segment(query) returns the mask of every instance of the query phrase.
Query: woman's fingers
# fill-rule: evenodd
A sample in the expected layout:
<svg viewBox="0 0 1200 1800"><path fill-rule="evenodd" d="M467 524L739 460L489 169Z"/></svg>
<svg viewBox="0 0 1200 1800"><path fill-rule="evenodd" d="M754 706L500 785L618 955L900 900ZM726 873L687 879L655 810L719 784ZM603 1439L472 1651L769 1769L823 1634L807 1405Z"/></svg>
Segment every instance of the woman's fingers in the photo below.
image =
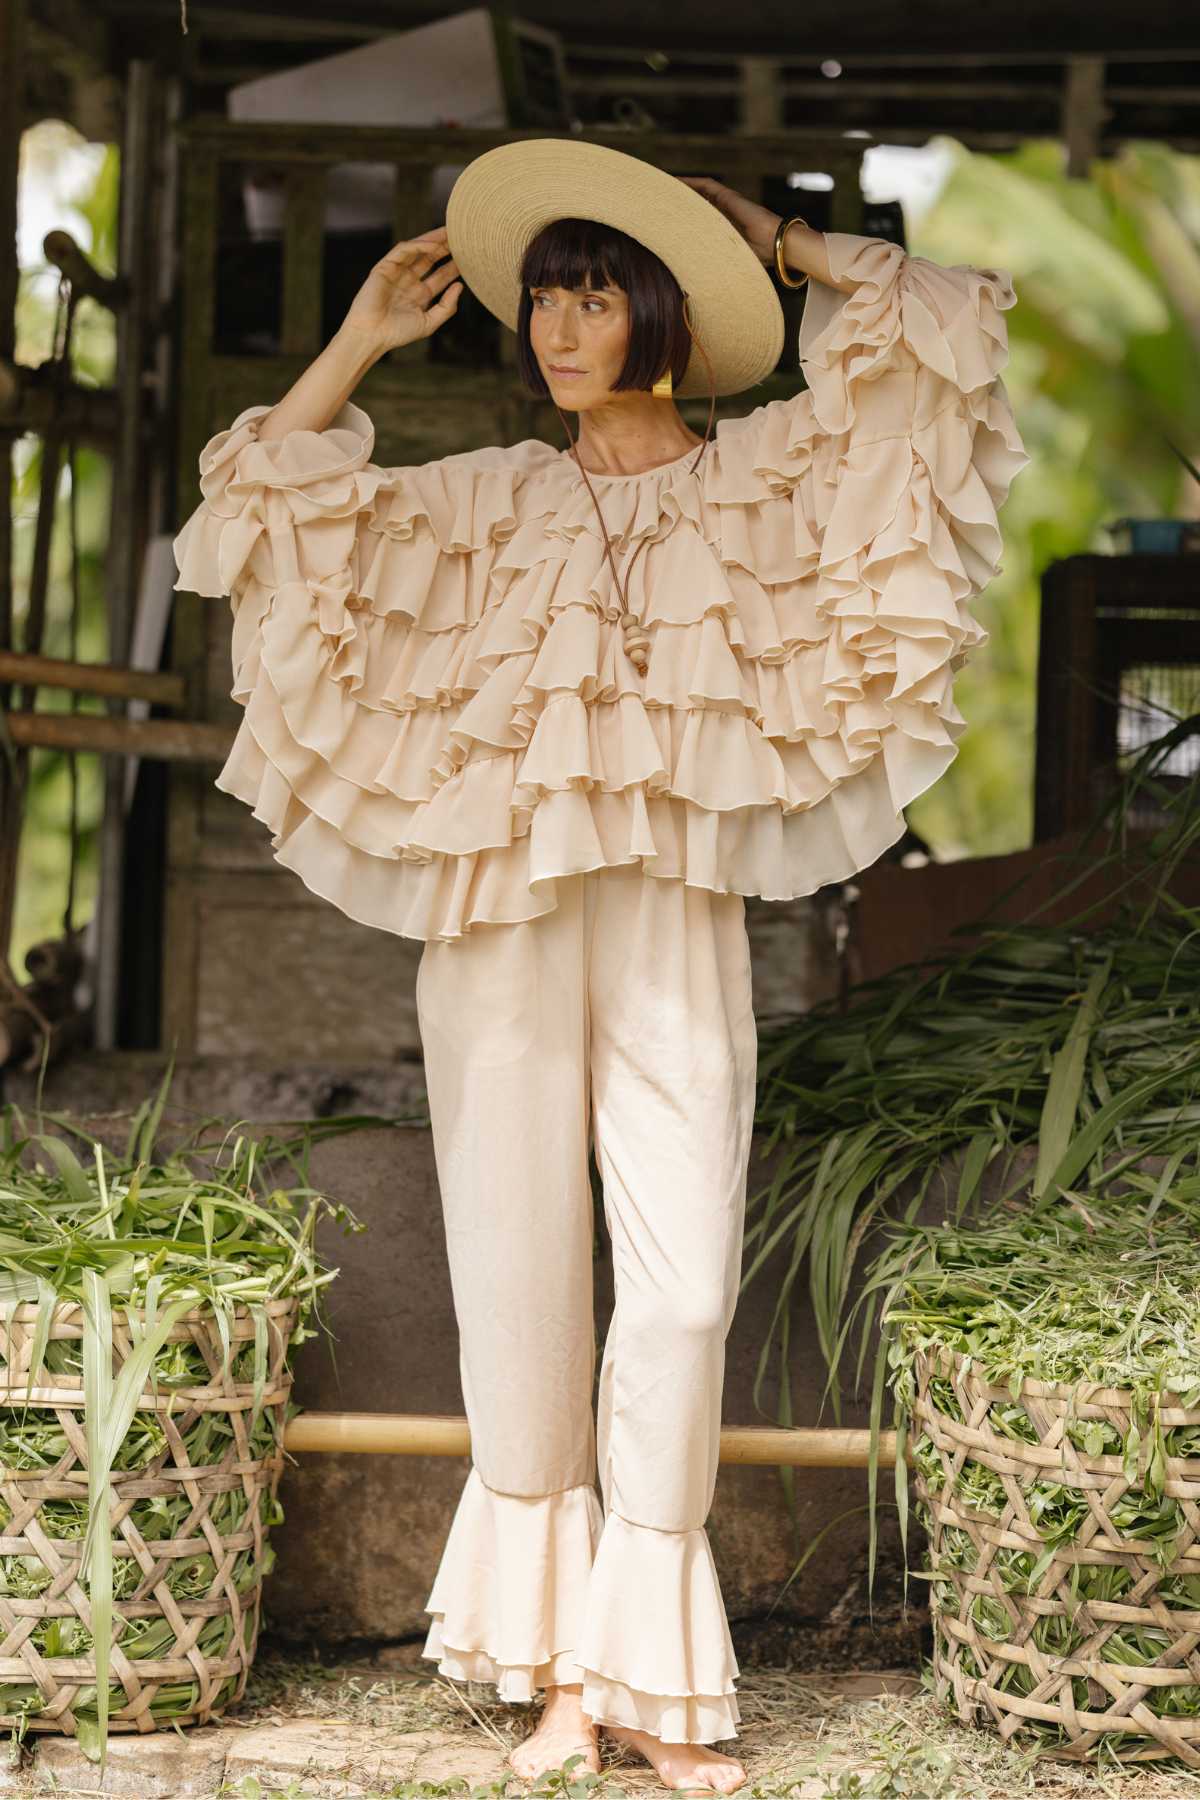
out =
<svg viewBox="0 0 1200 1800"><path fill-rule="evenodd" d="M463 287L461 280L454 283L443 295L427 308L424 314L426 335L431 334L455 312Z"/></svg>
<svg viewBox="0 0 1200 1800"><path fill-rule="evenodd" d="M459 276L458 268L453 258L449 258L423 278L423 285L433 295L437 295Z"/></svg>
<svg viewBox="0 0 1200 1800"><path fill-rule="evenodd" d="M718 182L709 178L681 178L712 205L723 216L736 225L739 223L736 211L737 196Z"/></svg>
<svg viewBox="0 0 1200 1800"><path fill-rule="evenodd" d="M714 203L718 204L718 197L730 191L713 178L705 177L688 177L684 176L678 178L685 184L697 191Z"/></svg>
<svg viewBox="0 0 1200 1800"><path fill-rule="evenodd" d="M380 260L384 264L399 266L409 266L421 261L435 262L445 255L448 243L445 226L434 228L414 239L399 241L388 250Z"/></svg>

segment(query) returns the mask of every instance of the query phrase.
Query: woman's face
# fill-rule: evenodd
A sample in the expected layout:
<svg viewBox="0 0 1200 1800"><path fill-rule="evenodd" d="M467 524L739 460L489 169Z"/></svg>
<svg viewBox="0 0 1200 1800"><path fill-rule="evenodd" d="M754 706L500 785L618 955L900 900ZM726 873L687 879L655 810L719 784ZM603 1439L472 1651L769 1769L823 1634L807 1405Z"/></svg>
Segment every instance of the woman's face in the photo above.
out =
<svg viewBox="0 0 1200 1800"><path fill-rule="evenodd" d="M555 402L563 408L582 412L617 399L612 387L624 365L629 335L629 311L627 293L617 286L585 289L531 287L530 344Z"/></svg>

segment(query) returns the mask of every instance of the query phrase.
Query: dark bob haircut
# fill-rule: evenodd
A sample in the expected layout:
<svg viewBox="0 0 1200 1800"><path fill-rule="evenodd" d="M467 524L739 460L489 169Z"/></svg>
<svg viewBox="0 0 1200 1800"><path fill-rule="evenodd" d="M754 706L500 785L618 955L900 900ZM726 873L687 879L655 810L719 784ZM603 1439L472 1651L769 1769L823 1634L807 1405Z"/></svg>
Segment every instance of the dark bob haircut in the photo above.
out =
<svg viewBox="0 0 1200 1800"><path fill-rule="evenodd" d="M630 331L626 356L613 390L650 389L669 367L674 384L681 383L693 345L684 320L684 294L672 273L655 254L624 232L597 222L565 217L543 227L528 244L519 273L522 285L517 324L519 373L526 386L540 398L550 393L530 341L531 288L560 288L575 290L612 285L624 290L629 300Z"/></svg>

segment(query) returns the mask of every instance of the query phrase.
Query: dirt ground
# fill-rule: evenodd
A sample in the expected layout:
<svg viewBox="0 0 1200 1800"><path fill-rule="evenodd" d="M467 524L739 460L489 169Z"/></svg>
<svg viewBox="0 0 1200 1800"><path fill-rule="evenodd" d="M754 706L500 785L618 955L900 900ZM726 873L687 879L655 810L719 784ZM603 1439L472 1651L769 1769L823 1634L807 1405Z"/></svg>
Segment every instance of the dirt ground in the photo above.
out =
<svg viewBox="0 0 1200 1800"><path fill-rule="evenodd" d="M72 1739L31 1735L27 1754L0 1774L0 1793L83 1800L105 1793L152 1800L436 1800L443 1796L500 1800L554 1796L640 1799L665 1792L649 1764L602 1733L603 1774L550 1772L536 1784L522 1782L506 1765L506 1752L533 1729L540 1706L499 1703L485 1686L447 1681L410 1646L380 1651L370 1660L326 1664L260 1652L243 1703L223 1720L206 1727L141 1737L113 1736L104 1775L83 1759ZM991 1731L962 1726L947 1716L919 1676L907 1670L828 1674L786 1667L744 1666L739 1685L740 1737L722 1747L746 1766L745 1800L1008 1800L1025 1793L1049 1800L1181 1800L1200 1795L1200 1774L1177 1763L1103 1768L1050 1761L1031 1747L1005 1747Z"/></svg>
<svg viewBox="0 0 1200 1800"><path fill-rule="evenodd" d="M720 1747L744 1761L747 1800L847 1800L851 1796L905 1797L909 1800L1009 1800L1018 1793L1049 1799L1175 1800L1200 1793L1200 1774L1175 1763L1101 1768L1051 1761L1030 1748L1008 1748L989 1730L966 1727L946 1715L921 1676L905 1670L824 1675L782 1667L744 1667L739 1683L740 1739ZM259 1663L241 1715L247 1720L338 1719L362 1748L364 1730L415 1743L424 1735L432 1740L411 1774L405 1775L403 1742L394 1783L366 1791L371 1800L454 1791L472 1795L575 1794L650 1796L664 1791L653 1769L627 1748L602 1734L603 1774L575 1780L553 1773L533 1787L504 1769L505 1753L535 1727L539 1706L504 1704L481 1685L448 1682L410 1649L384 1653L366 1665L324 1668L276 1658ZM301 1785L256 1789L234 1780L225 1788L231 1800L291 1800L300 1793L345 1793L354 1789Z"/></svg>

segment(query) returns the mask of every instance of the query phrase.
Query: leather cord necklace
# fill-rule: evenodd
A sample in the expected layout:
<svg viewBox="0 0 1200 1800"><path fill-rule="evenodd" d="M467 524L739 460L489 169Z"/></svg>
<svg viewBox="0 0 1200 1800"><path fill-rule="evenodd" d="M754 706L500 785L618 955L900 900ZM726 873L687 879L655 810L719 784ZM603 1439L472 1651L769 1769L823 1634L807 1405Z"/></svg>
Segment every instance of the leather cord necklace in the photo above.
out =
<svg viewBox="0 0 1200 1800"><path fill-rule="evenodd" d="M649 636L644 623L630 606L628 595L630 574L638 556L650 540L644 537L627 564L623 584L618 571L611 538L606 527L601 506L591 479L579 456L577 445L565 413L555 404L570 444L570 451L583 477L596 512L614 585L621 607L618 620L622 627L626 653L640 672L644 673L648 662ZM711 441L715 412L715 380L711 359L693 330L685 295L683 318L692 341L704 361L709 378L710 404L706 431L687 473L695 473Z"/></svg>

